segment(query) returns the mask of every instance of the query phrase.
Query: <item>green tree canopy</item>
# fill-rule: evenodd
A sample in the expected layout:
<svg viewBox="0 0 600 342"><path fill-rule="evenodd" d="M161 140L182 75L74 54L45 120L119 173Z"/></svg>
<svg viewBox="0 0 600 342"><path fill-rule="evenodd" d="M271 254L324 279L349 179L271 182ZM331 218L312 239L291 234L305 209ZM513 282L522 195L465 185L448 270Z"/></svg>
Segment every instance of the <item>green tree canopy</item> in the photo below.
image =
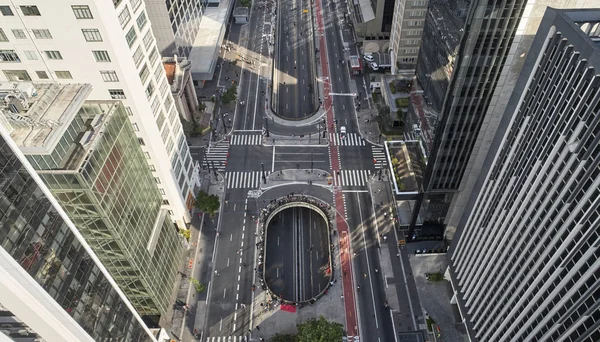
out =
<svg viewBox="0 0 600 342"><path fill-rule="evenodd" d="M196 198L195 207L204 212L208 213L213 214L219 209L220 203L218 196L214 195L210 195L203 191L199 191Z"/></svg>
<svg viewBox="0 0 600 342"><path fill-rule="evenodd" d="M317 319L312 319L303 323L297 324L298 331L297 342L322 342L341 341L344 334L344 332L342 324L328 321L322 315Z"/></svg>
<svg viewBox="0 0 600 342"><path fill-rule="evenodd" d="M226 92L221 96L221 100L223 104L228 104L236 100L237 96L237 87L234 83L230 88L228 88Z"/></svg>

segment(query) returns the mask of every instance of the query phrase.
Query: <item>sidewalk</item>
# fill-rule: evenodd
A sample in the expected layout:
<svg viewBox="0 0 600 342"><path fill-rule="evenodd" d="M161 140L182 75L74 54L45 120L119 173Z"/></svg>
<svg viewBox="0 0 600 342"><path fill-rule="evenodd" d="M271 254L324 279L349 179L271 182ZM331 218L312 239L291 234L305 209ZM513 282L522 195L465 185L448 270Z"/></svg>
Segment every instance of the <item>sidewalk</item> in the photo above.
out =
<svg viewBox="0 0 600 342"><path fill-rule="evenodd" d="M218 226L219 214L215 215L212 219L206 215L200 214L194 209L190 228L192 232L190 240L190 247L186 254L186 261L177 280L179 288L176 300L187 305L187 309L179 306L172 311L169 330L174 337L183 342L196 341L193 334L195 328L200 334L204 326L208 288L211 281L212 271L212 256L215 238L214 233ZM222 197L224 192L222 181L218 182L211 173L204 172L201 190ZM206 286L204 292L196 292L194 285L190 283L190 278L194 278Z"/></svg>
<svg viewBox="0 0 600 342"><path fill-rule="evenodd" d="M382 274L386 282L386 294L390 307L393 312L395 331L408 341L420 341L425 320L424 314L422 310L412 270L409 261L409 256L405 248L400 248L398 240L403 238L398 236L396 228L395 211L394 198L387 178L384 174L381 181L374 177L370 182L370 190L374 203L384 203L376 206L380 224L379 231L385 238L381 239L380 257Z"/></svg>
<svg viewBox="0 0 600 342"><path fill-rule="evenodd" d="M261 182L260 189L265 191L278 186L289 185L295 183L306 183L310 181L311 185L325 187L332 189L333 185L330 184L329 177L331 176L326 170L314 169L312 171L309 169L294 169L292 170L283 170L272 173L267 176L267 183Z"/></svg>

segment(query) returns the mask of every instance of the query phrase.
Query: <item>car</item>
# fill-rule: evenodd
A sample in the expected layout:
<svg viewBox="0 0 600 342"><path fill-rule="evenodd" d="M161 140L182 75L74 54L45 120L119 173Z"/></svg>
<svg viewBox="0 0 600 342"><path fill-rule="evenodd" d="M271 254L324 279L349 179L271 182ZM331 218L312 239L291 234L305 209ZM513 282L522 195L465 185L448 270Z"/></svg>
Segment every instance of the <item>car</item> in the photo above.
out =
<svg viewBox="0 0 600 342"><path fill-rule="evenodd" d="M346 136L346 132L347 134L346 128L345 126L341 126L340 129L340 135L343 140Z"/></svg>
<svg viewBox="0 0 600 342"><path fill-rule="evenodd" d="M376 62L372 62L368 65L370 65L371 69L375 71L379 70L379 67L377 63Z"/></svg>
<svg viewBox="0 0 600 342"><path fill-rule="evenodd" d="M366 54L363 56L366 61L373 62L374 60L373 56L370 54Z"/></svg>

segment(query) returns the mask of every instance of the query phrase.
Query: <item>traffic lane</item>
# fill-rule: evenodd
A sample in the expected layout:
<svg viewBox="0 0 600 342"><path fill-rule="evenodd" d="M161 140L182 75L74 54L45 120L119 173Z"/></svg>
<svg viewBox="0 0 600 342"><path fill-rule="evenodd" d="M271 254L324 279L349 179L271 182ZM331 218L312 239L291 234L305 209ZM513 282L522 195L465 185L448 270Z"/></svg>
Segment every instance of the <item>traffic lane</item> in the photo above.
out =
<svg viewBox="0 0 600 342"><path fill-rule="evenodd" d="M237 278L239 271L239 257L238 252L241 240L239 234L240 223L243 218L243 212L232 211L229 207L237 204L231 203L226 206L224 202L223 214L220 218L216 249L215 258L212 262L213 264L212 286L210 296L210 301L208 306L207 327L209 332L208 336L224 336L230 334L233 330L233 314L235 310L236 298L236 282L230 281ZM226 198L230 197L234 198L241 195L239 190L226 194Z"/></svg>
<svg viewBox="0 0 600 342"><path fill-rule="evenodd" d="M189 146L190 155L194 161L202 161L204 157L205 150L205 146Z"/></svg>
<svg viewBox="0 0 600 342"><path fill-rule="evenodd" d="M306 289L304 301L315 297L323 291L326 287L331 278L329 263L330 256L329 253L329 244L327 223L319 213L307 208L303 208L303 211L308 214L308 224L303 227L305 236L304 238L308 240L310 245L305 254L305 262L310 264L310 270L309 275L305 280L304 290Z"/></svg>
<svg viewBox="0 0 600 342"><path fill-rule="evenodd" d="M273 218L266 233L267 235L265 267L265 281L274 293L284 298L291 300L294 298L295 288L295 254L296 246L294 246L293 225L293 211L282 211Z"/></svg>
<svg viewBox="0 0 600 342"><path fill-rule="evenodd" d="M263 162L267 172L272 161L272 157L273 147L253 145L255 146L235 145L230 145L229 150L229 155L227 159L228 163L225 171L248 171L246 172L254 171L262 171L261 164Z"/></svg>
<svg viewBox="0 0 600 342"><path fill-rule="evenodd" d="M304 147L296 146L276 146L273 151L274 155L274 159L272 161L272 170L276 171L288 169L310 169L321 170L329 172L330 168L329 157L327 146Z"/></svg>
<svg viewBox="0 0 600 342"><path fill-rule="evenodd" d="M381 276L376 235L373 221L371 196L367 193L348 193L346 204L348 213L355 213L348 218L353 254L353 267L355 271L355 285L360 287L360 292L356 293L360 316L360 332L362 337L369 337L369 341L393 341L394 337L389 314L384 305L386 299Z"/></svg>
<svg viewBox="0 0 600 342"><path fill-rule="evenodd" d="M371 145L367 145L365 146L338 146L339 151L341 164L343 167L343 169L366 170L374 170L374 164L372 152Z"/></svg>
<svg viewBox="0 0 600 342"><path fill-rule="evenodd" d="M256 219L258 216L257 214L253 220L251 214L245 213L256 212L256 201L247 198L247 190L237 190L231 195L229 204L233 200L237 202L243 202L245 206L236 206L236 213L239 212L243 218L240 223L240 227L242 227L240 236L241 241L239 257L241 261L242 266L240 274L239 289L238 314L236 323L238 329L233 334L243 334L250 329L250 318L252 298L252 284L259 281L255 277L254 268L259 266L254 264L257 257L256 243L258 242L257 232L258 226Z"/></svg>

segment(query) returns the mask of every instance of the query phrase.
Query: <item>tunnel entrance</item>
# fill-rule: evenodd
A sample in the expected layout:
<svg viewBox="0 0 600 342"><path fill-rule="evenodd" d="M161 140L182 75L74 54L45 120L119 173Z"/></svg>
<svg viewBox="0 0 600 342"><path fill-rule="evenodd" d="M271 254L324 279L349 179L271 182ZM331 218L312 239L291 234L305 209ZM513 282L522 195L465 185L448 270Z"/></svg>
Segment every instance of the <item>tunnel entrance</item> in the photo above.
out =
<svg viewBox="0 0 600 342"><path fill-rule="evenodd" d="M287 302L296 303L302 303L317 299L326 291L332 279L331 268L330 231L328 215L318 206L304 202L291 202L283 205L274 210L269 216L266 222L264 257L264 279L268 288L273 294Z"/></svg>

